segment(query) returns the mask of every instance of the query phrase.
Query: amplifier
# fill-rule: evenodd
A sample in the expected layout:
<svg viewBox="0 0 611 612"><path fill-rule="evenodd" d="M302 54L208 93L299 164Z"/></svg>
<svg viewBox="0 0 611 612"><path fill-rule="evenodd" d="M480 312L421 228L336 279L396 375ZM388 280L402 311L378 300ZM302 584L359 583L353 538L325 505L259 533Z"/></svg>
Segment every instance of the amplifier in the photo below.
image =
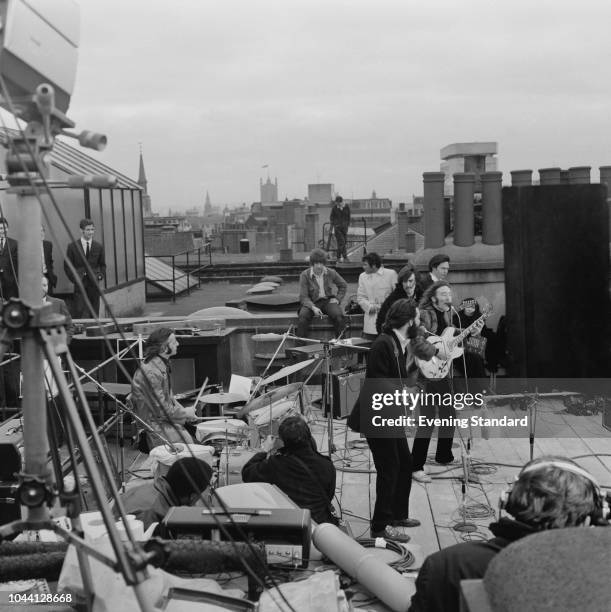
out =
<svg viewBox="0 0 611 612"><path fill-rule="evenodd" d="M202 539L219 541L227 539L218 526L220 522L234 540L243 541L238 531L238 526L248 539L264 543L267 563L271 565L279 564L288 567L300 566L304 568L308 566L311 534L311 524L310 511L303 509L255 509L251 508L239 509L231 508L229 516L218 511L214 514L202 507L177 506L170 509L159 526L161 537L168 539L197 537Z"/></svg>
<svg viewBox="0 0 611 612"><path fill-rule="evenodd" d="M337 419L348 417L358 397L365 378L366 367L356 369L331 372L332 379L333 401L333 417ZM328 413L327 405L322 408L326 417ZM324 396L325 379L323 379L323 398Z"/></svg>

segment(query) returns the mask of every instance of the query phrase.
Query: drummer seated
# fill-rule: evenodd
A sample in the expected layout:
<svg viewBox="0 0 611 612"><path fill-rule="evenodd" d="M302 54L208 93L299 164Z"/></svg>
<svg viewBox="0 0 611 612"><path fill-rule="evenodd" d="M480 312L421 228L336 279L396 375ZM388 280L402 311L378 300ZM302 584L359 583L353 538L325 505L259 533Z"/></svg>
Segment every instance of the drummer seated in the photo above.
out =
<svg viewBox="0 0 611 612"><path fill-rule="evenodd" d="M336 475L335 468L330 459L317 452L317 448L308 426L301 416L291 416L283 420L279 427L279 435L281 447L274 452L268 453L272 445L268 442L266 451L258 453L249 460L242 470L242 482L265 482L276 485L299 507L310 510L312 519L318 523L328 522L338 524L333 512L331 502L335 493Z"/></svg>
<svg viewBox="0 0 611 612"><path fill-rule="evenodd" d="M184 407L176 400L172 388L170 372L170 359L176 355L179 345L174 333L170 328L162 327L154 330L148 338L144 346L144 359L132 380L132 391L130 400L136 415L149 424L151 431L146 434L148 447L152 448L161 444L178 442L193 443L193 440L184 425L196 420L195 408L191 407Z"/></svg>
<svg viewBox="0 0 611 612"><path fill-rule="evenodd" d="M143 521L145 531L151 524L162 521L170 508L174 506L194 505L209 485L212 475L212 469L205 461L192 457L186 457L178 460L171 466L166 475L157 477L152 481L146 481L127 490L121 497L126 513L135 515L137 519Z"/></svg>

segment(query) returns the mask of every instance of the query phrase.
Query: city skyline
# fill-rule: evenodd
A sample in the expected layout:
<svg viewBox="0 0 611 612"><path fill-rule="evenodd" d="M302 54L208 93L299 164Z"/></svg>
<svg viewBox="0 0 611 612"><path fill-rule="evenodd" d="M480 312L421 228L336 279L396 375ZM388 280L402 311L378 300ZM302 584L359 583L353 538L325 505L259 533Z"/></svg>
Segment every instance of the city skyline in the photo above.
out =
<svg viewBox="0 0 611 612"><path fill-rule="evenodd" d="M347 197L365 197L375 189L380 196L407 203L422 192L422 172L440 170L440 149L453 142L493 141L499 144L498 161L507 183L511 169L592 165L592 180L598 181L598 166L611 164L606 137L611 121L608 105L611 87L599 65L607 53L607 24L611 19L611 5L600 0L590 0L577 6L567 1L514 2L506 5L476 0L458 4L450 0L427 3L361 0L295 0L289 7L279 0L233 0L225 4L185 0L169 15L166 2L137 0L81 3L81 38L76 85L68 115L79 128L106 133L109 147L93 157L135 179L141 142L153 208L187 209L202 203L208 190L214 203L236 205L259 200L259 178L279 177L279 200L305 197L308 183L333 183L337 192Z"/></svg>

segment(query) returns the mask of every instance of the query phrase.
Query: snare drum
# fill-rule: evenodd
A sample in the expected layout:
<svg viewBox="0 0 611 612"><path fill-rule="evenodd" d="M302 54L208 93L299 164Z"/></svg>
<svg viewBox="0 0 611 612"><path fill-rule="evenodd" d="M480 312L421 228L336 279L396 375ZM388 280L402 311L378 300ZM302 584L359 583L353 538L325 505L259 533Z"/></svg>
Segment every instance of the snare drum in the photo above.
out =
<svg viewBox="0 0 611 612"><path fill-rule="evenodd" d="M285 418L299 414L295 399L283 399L272 404L271 406L263 407L253 411L249 415L250 422L256 427L261 437L265 437L269 435L277 436L279 425Z"/></svg>
<svg viewBox="0 0 611 612"><path fill-rule="evenodd" d="M220 455L218 481L220 487L243 482L241 473L244 466L259 450L243 447L223 449Z"/></svg>

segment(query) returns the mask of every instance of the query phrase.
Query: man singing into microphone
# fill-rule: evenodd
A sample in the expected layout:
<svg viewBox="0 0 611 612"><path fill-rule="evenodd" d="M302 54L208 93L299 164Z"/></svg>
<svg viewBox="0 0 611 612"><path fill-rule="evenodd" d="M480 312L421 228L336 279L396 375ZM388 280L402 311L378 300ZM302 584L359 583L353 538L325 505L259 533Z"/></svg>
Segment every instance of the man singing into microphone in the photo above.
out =
<svg viewBox="0 0 611 612"><path fill-rule="evenodd" d="M434 283L424 292L420 305L420 323L430 335L438 336L451 324L452 316L451 310L452 300L452 291L449 284L443 280ZM413 464L413 471L412 478L420 482L431 482L431 477L425 473L425 466L430 440L433 432L434 426L423 425L418 427L412 450ZM450 464L454 459L452 449L454 426L440 427L435 457L435 461L440 464ZM420 405L419 414L433 420L438 408L439 418L455 418L455 411L452 405L446 405L442 402L438 407L431 405ZM426 393L438 393L443 395L451 392L451 368L448 376L442 379L428 380L423 378L421 382L426 382Z"/></svg>

